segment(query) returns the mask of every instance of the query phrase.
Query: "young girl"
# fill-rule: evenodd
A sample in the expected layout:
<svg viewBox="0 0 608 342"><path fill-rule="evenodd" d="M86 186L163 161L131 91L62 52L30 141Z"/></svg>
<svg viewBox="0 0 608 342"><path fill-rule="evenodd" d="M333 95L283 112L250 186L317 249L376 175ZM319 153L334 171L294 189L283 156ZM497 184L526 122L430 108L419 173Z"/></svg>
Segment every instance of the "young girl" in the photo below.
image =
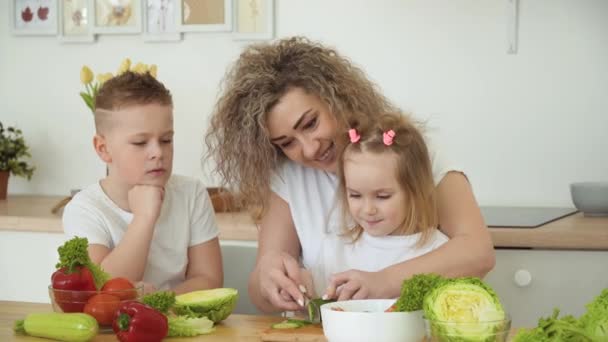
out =
<svg viewBox="0 0 608 342"><path fill-rule="evenodd" d="M344 149L338 160L338 206L342 212L342 231L326 234L320 256L312 272L316 292L339 299L367 299L370 289L357 278L357 272L347 272L351 270L375 272L395 264L417 257L437 248L449 240L437 228L437 216L435 198L435 188L429 155L423 136L411 121L403 115L381 115L374 123L356 125L348 131L348 139L343 143Z"/></svg>

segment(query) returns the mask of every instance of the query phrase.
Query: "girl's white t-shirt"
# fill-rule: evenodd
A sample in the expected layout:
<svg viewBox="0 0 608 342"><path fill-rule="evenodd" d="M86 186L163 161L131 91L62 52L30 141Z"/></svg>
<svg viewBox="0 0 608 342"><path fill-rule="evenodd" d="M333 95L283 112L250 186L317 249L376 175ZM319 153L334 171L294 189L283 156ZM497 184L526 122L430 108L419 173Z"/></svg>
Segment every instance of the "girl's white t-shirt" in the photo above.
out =
<svg viewBox="0 0 608 342"><path fill-rule="evenodd" d="M324 241L328 234L338 235L340 231L340 213L336 206L336 196L338 181L335 174L321 170L306 167L291 161L286 161L272 179L271 187L274 192L289 204L291 214L300 243L302 252L301 259L302 267L309 269L314 275L321 272L312 268L319 266L318 260ZM451 165L432 145L428 143L434 181L436 186L449 171L460 171L460 169ZM371 253L365 249L361 249L361 258L376 258L376 256L362 253ZM381 260L376 271L394 264Z"/></svg>
<svg viewBox="0 0 608 342"><path fill-rule="evenodd" d="M332 275L349 270L357 270L369 272L375 272L392 265L400 263L427 253L439 247L448 241L448 237L436 228L427 242L421 246L417 246L421 233L409 235L375 237L363 232L357 241L353 242L346 237L331 233L326 234L321 245L319 258L314 266L309 269L313 278L314 285L317 296L322 295L328 286L328 282Z"/></svg>

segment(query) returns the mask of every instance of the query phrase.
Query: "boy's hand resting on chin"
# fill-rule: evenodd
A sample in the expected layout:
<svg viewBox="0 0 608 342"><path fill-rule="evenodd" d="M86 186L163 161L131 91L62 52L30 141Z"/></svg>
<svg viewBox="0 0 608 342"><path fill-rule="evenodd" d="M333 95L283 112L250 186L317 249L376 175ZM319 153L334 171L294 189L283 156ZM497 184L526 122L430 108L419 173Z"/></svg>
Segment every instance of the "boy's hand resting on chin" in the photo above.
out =
<svg viewBox="0 0 608 342"><path fill-rule="evenodd" d="M128 199L129 207L135 218L142 220L153 225L159 217L164 197L164 188L162 187L151 185L136 185L128 191Z"/></svg>

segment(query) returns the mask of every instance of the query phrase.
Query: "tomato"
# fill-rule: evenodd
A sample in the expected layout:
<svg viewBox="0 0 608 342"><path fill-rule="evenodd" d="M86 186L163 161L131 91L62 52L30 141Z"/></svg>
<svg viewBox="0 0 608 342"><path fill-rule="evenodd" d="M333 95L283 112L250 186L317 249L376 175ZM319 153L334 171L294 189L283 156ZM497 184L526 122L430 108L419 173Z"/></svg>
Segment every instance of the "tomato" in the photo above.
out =
<svg viewBox="0 0 608 342"><path fill-rule="evenodd" d="M137 292L134 286L128 279L119 277L108 280L103 286L101 290L102 293L110 294L114 296L118 297L122 300L128 300L137 298Z"/></svg>
<svg viewBox="0 0 608 342"><path fill-rule="evenodd" d="M391 305L387 310L386 308L385 312L393 312L397 310L397 308L396 304Z"/></svg>
<svg viewBox="0 0 608 342"><path fill-rule="evenodd" d="M103 294L98 294L90 298L84 307L84 312L94 317L100 325L111 325L114 317L115 313L119 307L121 302L119 298L115 296L102 293Z"/></svg>

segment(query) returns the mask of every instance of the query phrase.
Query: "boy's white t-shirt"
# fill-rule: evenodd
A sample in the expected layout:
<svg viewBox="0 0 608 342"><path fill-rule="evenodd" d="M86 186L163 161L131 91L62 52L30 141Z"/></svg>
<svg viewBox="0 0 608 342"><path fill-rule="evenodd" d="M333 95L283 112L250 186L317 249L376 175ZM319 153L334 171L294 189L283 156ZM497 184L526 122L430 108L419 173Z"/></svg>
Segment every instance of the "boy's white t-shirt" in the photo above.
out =
<svg viewBox="0 0 608 342"><path fill-rule="evenodd" d="M416 246L421 235L420 233L409 235L375 237L364 232L354 243L346 237L331 233L326 234L321 245L319 257L314 266L310 268L316 293L318 296L324 294L330 278L334 274L354 269L369 272L376 272L392 265L406 261L430 252L448 241L448 237L435 228L433 234L423 246Z"/></svg>
<svg viewBox="0 0 608 342"><path fill-rule="evenodd" d="M216 224L214 211L206 188L200 181L184 176L172 175L165 186L165 192L160 214L155 226L147 260L143 281L152 284L160 290L170 289L184 281L188 263L188 248L208 241L218 236L219 232ZM63 218L63 228L68 239L76 236L87 237L89 244L100 244L112 249L119 245L134 215L118 207L105 193L98 182L77 193L64 209Z"/></svg>
<svg viewBox="0 0 608 342"><path fill-rule="evenodd" d="M273 176L271 187L274 192L289 204L291 214L300 242L302 253L302 266L314 272L312 268L316 266L323 241L328 233L336 235L340 233L340 210L336 209L336 196L338 181L336 175L332 173L304 166L291 161L286 161L282 166L277 174ZM434 181L437 186L444 176L451 171L460 171L460 169L451 165L430 143L428 145ZM375 258L375 255L364 254L363 258Z"/></svg>

